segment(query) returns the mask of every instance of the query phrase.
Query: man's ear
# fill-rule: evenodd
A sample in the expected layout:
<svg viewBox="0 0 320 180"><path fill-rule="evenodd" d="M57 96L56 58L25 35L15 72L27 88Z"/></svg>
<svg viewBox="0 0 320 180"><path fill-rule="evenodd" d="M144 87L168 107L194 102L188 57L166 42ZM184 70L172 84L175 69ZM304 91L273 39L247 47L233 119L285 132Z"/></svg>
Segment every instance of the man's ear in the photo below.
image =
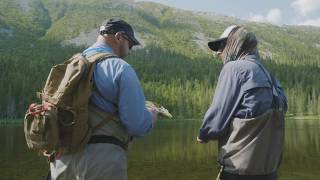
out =
<svg viewBox="0 0 320 180"><path fill-rule="evenodd" d="M115 36L115 39L119 41L121 37L121 32L117 32L114 36Z"/></svg>

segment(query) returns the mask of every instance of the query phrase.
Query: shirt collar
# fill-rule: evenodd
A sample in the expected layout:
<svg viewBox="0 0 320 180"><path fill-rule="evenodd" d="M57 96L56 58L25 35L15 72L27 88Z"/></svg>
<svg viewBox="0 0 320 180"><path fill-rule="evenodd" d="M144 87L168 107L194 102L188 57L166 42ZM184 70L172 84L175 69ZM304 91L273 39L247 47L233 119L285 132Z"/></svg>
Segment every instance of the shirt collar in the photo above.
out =
<svg viewBox="0 0 320 180"><path fill-rule="evenodd" d="M85 56L90 56L97 53L104 52L111 53L113 51L111 47L105 43L101 42L97 42L95 43L91 46L85 50L84 49L83 54L87 55Z"/></svg>

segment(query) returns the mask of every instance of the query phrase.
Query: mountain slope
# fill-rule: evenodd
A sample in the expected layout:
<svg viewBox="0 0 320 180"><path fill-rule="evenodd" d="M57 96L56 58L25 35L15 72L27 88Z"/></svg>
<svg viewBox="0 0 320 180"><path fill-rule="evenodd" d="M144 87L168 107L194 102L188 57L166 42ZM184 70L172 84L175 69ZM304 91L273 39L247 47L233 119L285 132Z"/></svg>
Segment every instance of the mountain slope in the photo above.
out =
<svg viewBox="0 0 320 180"><path fill-rule="evenodd" d="M320 48L320 28L286 26L282 27L274 26L270 24L252 23L240 20L230 17L207 13L184 11L154 3L138 2L121 0L117 1L89 0L91 1L61 0L28 0L24 1L18 0L12 1L4 0L2 7L11 6L0 12L5 12L6 16L0 18L2 32L9 32L13 28L19 30L25 30L33 35L37 35L46 40L55 40L66 44L85 45L89 45L95 40L98 27L103 23L106 18L114 16L118 16L122 17L132 24L137 32L138 38L142 41L144 45L156 44L165 49L170 49L176 52L190 55L197 54L210 53L206 47L207 41L215 37L218 37L225 27L231 24L237 24L244 25L256 33L260 41L261 51L263 56L278 59L280 62L287 58L300 63L300 57L297 53L303 56L309 56L309 61L319 64L316 58L319 54ZM15 20L11 20L12 14L17 14ZM15 3L19 5L14 8ZM284 56L286 58L278 58Z"/></svg>

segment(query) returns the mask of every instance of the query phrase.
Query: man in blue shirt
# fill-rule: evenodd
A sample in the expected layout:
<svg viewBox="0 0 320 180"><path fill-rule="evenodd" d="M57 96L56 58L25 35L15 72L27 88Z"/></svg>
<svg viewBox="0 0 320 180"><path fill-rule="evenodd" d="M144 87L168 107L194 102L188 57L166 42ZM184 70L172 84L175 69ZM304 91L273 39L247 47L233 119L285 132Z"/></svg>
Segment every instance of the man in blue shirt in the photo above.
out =
<svg viewBox="0 0 320 180"><path fill-rule="evenodd" d="M132 47L139 44L130 25L120 18L110 18L105 25L100 27L100 34L94 44L83 52L84 56L89 57L101 53L111 53L117 56L105 59L97 63L93 76L93 80L95 87L90 99L89 114L90 127L96 127L92 133L92 136L84 150L70 155L64 155L58 158L52 163L50 163L51 175L51 179L68 180L78 179L93 180L107 179L110 180L127 180L127 161L126 148L133 137L140 137L149 132L154 125L157 119L157 111L152 108L146 108L145 97L138 78L133 68L127 62L123 60L129 53ZM115 114L117 118L107 123L101 124L109 114Z"/></svg>
<svg viewBox="0 0 320 180"><path fill-rule="evenodd" d="M198 143L206 143L211 140L218 140L219 152L218 157L218 161L222 168L220 179L225 180L277 180L276 172L280 164L283 150L284 138L284 115L287 110L287 99L281 86L263 66L260 62L257 46L258 42L254 34L248 31L243 27L234 25L228 27L218 39L208 43L209 48L215 52L223 61L224 65L220 73L214 96L213 102L206 113L197 138Z"/></svg>

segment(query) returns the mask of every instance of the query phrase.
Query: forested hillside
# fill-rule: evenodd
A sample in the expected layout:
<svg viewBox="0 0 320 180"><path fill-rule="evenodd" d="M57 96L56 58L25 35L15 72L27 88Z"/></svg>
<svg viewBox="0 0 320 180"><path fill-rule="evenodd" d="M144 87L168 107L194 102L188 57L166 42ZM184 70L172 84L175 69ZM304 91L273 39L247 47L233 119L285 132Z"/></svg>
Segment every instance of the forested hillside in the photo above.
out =
<svg viewBox="0 0 320 180"><path fill-rule="evenodd" d="M29 103L36 101L35 92L40 91L51 66L64 60L94 42L97 35L97 30L107 17L120 16L133 25L142 44L139 48L135 49L127 60L136 70L142 82L147 98L165 105L176 117L193 118L202 116L212 100L212 96L222 63L213 57L206 45L209 40L218 36L226 26L233 24L242 24L257 34L260 45L260 53L264 63L280 80L288 95L290 114L320 114L320 83L318 79L320 74L320 28L313 27L275 26L270 24L252 23L216 14L212 14L179 10L158 4L125 0L1 0L0 6L0 118L9 117L22 117Z"/></svg>

